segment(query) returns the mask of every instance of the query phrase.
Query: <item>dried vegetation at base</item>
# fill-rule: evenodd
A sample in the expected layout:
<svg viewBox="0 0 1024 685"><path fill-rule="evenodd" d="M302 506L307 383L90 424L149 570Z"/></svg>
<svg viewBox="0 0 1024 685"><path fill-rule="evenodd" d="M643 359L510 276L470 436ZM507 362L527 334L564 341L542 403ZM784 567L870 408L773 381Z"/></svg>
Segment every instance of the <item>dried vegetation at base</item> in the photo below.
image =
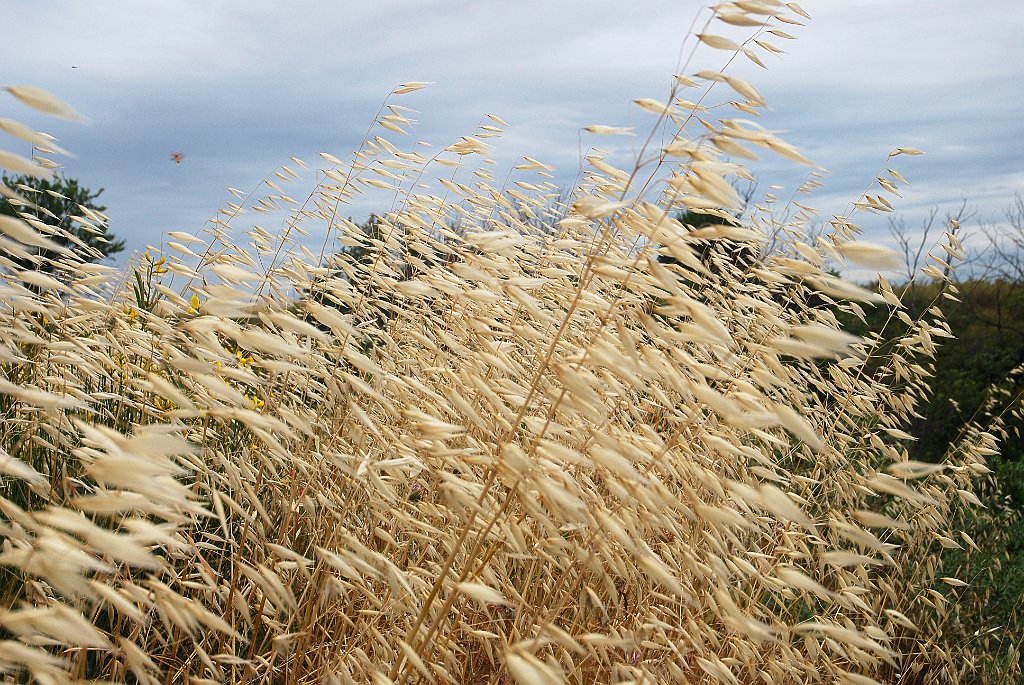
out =
<svg viewBox="0 0 1024 685"><path fill-rule="evenodd" d="M887 211L903 177L888 175L817 241L807 239L813 209L766 201L743 226L684 227L670 215L687 208L729 216L739 201L727 178L745 172L719 156L750 157L757 150L805 161L791 145L741 119L716 120L706 103L723 96L742 112L764 105L753 86L716 71L678 77L667 103L642 98L654 130L632 170L618 170L592 149L570 207L559 207L546 165L527 157L504 184L490 176L490 142L505 126L498 117L434 156L371 133L348 163L328 155L320 182L302 203L287 195L298 174L288 167L225 209L199 234L170 233L164 254L148 253L120 273L54 250L57 231L26 208L26 222L4 219L0 325L2 595L0 668L45 684L87 679L145 683L645 683L969 683L994 669L992 635L973 635L962 579L941 575L941 549L976 545L954 523L991 491L985 462L998 448L998 421L968 426L941 465L908 462L901 427L928 396L929 359L948 332L936 308L898 340L852 339L839 331L835 313L873 305L905 318L893 291L868 292L825 271L830 259L884 265L890 253L857 241L856 213ZM721 6L698 37L707 61L766 57L803 13L794 5L744 1ZM346 203L365 192L390 198L373 236L343 218ZM776 249L749 266L730 259L728 249L701 263L695 240L760 248L770 239ZM387 103L376 122L392 135L412 126L408 109ZM288 217L278 232L243 224L243 211ZM42 91L11 93L55 114L72 112ZM629 130L593 123L590 134L629 134ZM728 31L736 40L708 33L724 21ZM961 249L951 234L944 261ZM409 83L394 91L401 96L427 84Z"/></svg>

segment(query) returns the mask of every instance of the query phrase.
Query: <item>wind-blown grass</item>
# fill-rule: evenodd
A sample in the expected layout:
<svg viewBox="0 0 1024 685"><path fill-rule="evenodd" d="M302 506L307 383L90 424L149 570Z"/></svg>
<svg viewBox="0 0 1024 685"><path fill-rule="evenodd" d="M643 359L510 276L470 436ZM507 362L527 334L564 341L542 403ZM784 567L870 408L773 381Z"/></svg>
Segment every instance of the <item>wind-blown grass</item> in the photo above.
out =
<svg viewBox="0 0 1024 685"><path fill-rule="evenodd" d="M592 150L570 207L558 207L544 163L526 158L517 169L537 175L501 187L487 173L488 141L505 126L498 117L430 159L372 133L348 163L326 154L322 180L301 204L282 189L296 174L286 167L267 183L275 193L240 197L198 234L171 233L163 253L148 252L121 275L60 251L61 234L26 208L25 222L3 221L4 250L56 266L53 278L4 262L0 385L3 564L0 663L14 680L172 682L376 683L807 682L967 682L1014 670L1014 639L986 647L960 598L966 580L941 574L942 548L957 546L968 559L976 541L952 527L986 497L986 459L998 449L998 434L982 424L968 426L940 465L907 461L902 427L928 397L929 359L948 332L935 308L896 340L842 334L836 315L873 305L905 318L892 289L868 292L827 272L829 261L883 264L891 253L858 240L853 216L835 218L829 235L808 243L809 208L782 224L767 206L741 225L683 226L671 213L686 207L731 218L739 200L726 178L745 172L721 156L744 157L759 148L807 161L775 135L738 120L715 120L704 103L728 90L741 111L764 105L751 85L715 71L677 78L667 102L637 101L656 118L633 169L618 170ZM715 17L749 31L735 40L700 32L700 44L759 61L777 24L800 21L796 5L741 1L715 9ZM393 197L371 236L342 218L346 202L370 189ZM281 231L239 227L243 210L275 212L292 207ZM853 211L885 211L899 178L886 176L877 193L857 199ZM392 133L409 129L408 111L388 103L376 122ZM771 236L778 248L750 265L730 259L732 245L759 249ZM703 264L692 247L699 240L722 243ZM34 105L62 110L35 90ZM950 234L946 260L960 251Z"/></svg>

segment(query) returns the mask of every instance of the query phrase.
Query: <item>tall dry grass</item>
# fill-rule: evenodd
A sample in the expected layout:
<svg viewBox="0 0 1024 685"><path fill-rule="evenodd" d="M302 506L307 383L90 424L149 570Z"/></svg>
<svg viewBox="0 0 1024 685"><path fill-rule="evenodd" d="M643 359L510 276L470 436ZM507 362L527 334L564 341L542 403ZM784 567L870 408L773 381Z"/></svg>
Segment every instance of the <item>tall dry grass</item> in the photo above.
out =
<svg viewBox="0 0 1024 685"><path fill-rule="evenodd" d="M899 682L972 682L1009 673L1017 654L964 618L963 579L940 576L941 549L976 544L953 524L985 496L986 459L998 450L997 433L971 424L940 465L908 462L902 426L928 396L929 360L948 333L936 308L898 339L854 339L838 330L836 314L874 305L906 318L891 288L871 293L827 272L831 262L884 263L891 253L857 239L856 215L887 209L902 180L888 174L820 239L807 241L812 209L762 205L743 226L684 226L670 216L685 207L730 216L740 207L728 178L745 172L726 160L765 150L804 161L790 145L742 120L716 119L718 98L750 112L764 105L753 86L719 72L677 77L667 103L639 100L653 122L633 169L617 169L592 150L570 207L558 207L547 166L526 158L513 182L497 183L489 173L490 140L505 126L497 117L432 158L371 133L347 163L333 157L304 203L290 198L293 169L284 167L257 192L225 208L198 235L176 232L121 273L55 251L61 233L25 205L24 221L0 219L5 253L55 266L52 277L6 258L1 292L2 577L0 664L11 682L286 683ZM736 38L700 33L696 55L713 63L773 53L769 32L802 20L799 7L759 1L719 5L711 21ZM371 236L342 216L356 195L384 191L392 204ZM409 112L388 102L376 122L391 134L410 128ZM289 211L280 231L245 226L243 211L276 212ZM778 248L751 266L730 258L738 245L758 250L770 235ZM28 104L60 113L59 103L44 93L14 89ZM697 240L722 244L710 263L695 258ZM957 258L960 247L950 234L942 260Z"/></svg>

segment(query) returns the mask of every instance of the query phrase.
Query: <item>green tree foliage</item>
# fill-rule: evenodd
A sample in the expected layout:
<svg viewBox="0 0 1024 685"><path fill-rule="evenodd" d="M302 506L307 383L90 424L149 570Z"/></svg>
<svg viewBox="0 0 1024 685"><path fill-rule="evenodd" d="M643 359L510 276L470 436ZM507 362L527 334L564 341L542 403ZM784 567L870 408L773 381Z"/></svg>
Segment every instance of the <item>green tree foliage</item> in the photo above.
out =
<svg viewBox="0 0 1024 685"><path fill-rule="evenodd" d="M331 258L330 265L334 268L330 273L316 280L311 286L307 294L310 299L318 303L338 308L344 313L351 313L351 305L331 292L331 281L341 280L358 285L358 281L365 277L365 272L372 267L383 246L380 219L376 214L371 214L366 221L358 225L357 236L360 242L345 248Z"/></svg>
<svg viewBox="0 0 1024 685"><path fill-rule="evenodd" d="M368 323L380 330L385 329L392 317L394 309L400 306L388 289L374 279L387 279L391 282L406 281L440 263L450 261L449 256L430 248L398 242L400 247L388 246L387 239L391 230L381 216L373 212L364 223L356 224L349 237L354 243L335 254L330 260L331 272L314 282L306 294L311 301L335 308L346 314L355 314L358 324L365 327ZM342 282L348 283L345 287L338 289ZM370 344L366 337L364 347Z"/></svg>
<svg viewBox="0 0 1024 685"><path fill-rule="evenodd" d="M940 462L966 422L982 415L986 410L1003 416L1008 434L1002 444L1000 459L1011 461L1024 460L1024 420L1013 413L1024 390L1024 375L1014 370L1024 364L1024 338L1014 326L1000 324L1002 320L1024 321L1024 284L1000 281L969 280L958 283L957 300L942 301L939 285L927 283L898 286L893 289L902 294L908 318L917 319L929 307L940 302L953 338L941 341L935 358L933 376L941 380L933 383L930 401L917 409L919 416L910 425L916 441L909 447L912 458L930 462ZM842 316L845 329L858 335L881 330L884 339L893 339L906 332L906 324L893 320L886 321L887 313L880 308L865 308L866 321L848 315ZM1024 490L1020 490L1019 503L1024 508Z"/></svg>
<svg viewBox="0 0 1024 685"><path fill-rule="evenodd" d="M757 262L759 255L749 244L727 239L697 239L689 244L701 264L713 274L722 276L723 260L743 271L749 268ZM716 226L739 226L739 220L729 221L718 215L704 213L692 210L678 212L673 218L693 232ZM665 264L674 264L686 269L677 259L669 254L661 254L657 260Z"/></svg>
<svg viewBox="0 0 1024 685"><path fill-rule="evenodd" d="M104 189L93 191L81 185L76 179L56 174L52 180L39 179L26 176L2 177L3 184L15 190L35 206L23 205L12 199L0 203L0 214L36 219L60 230L52 238L55 242L72 250L81 261L90 262L100 261L124 250L125 241L117 239L109 233L105 222L96 221L94 217L101 216L108 208L96 202ZM54 255L40 254L33 260L18 259L12 260L20 268L30 268L52 271L51 259Z"/></svg>
<svg viewBox="0 0 1024 685"><path fill-rule="evenodd" d="M1024 338L1015 325L1024 319L1024 283L1006 279L970 279L956 283L955 300L942 297L939 283L908 283L894 288L906 306L907 320L916 320L931 306L940 303L952 337L940 340L933 366L930 398L915 408L916 416L907 427L914 440L906 443L909 459L935 463L946 463L952 445L958 445L961 432L971 424L1000 436L1000 452L989 457L988 466L995 471L999 488L985 495L986 515L969 515L957 524L987 551L980 559L966 565L964 551L954 549L944 563L944 574L973 579L993 624L1018 625L1024 606L1024 437ZM844 329L860 335L880 331L884 340L899 340L907 331L906 323L889 319L885 307L866 308L864 321L843 314ZM890 343L886 344L878 358L901 352ZM986 542L997 538L1002 541L993 547Z"/></svg>
<svg viewBox="0 0 1024 685"><path fill-rule="evenodd" d="M362 244L353 246L344 250L354 261L370 265L383 245L383 237L380 218L375 214L371 214L369 218L358 226L364 237Z"/></svg>

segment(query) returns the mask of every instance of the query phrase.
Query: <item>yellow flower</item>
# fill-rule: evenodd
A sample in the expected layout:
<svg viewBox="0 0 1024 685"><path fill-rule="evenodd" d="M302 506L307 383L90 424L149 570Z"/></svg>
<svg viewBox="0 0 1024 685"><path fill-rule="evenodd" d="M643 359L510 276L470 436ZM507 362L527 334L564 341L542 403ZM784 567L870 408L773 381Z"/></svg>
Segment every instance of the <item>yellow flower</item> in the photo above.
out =
<svg viewBox="0 0 1024 685"><path fill-rule="evenodd" d="M195 294L193 294L190 300L190 313L194 313L198 314L201 304L199 297Z"/></svg>
<svg viewBox="0 0 1024 685"><path fill-rule="evenodd" d="M166 257L162 256L158 259L154 261L152 254L147 250L144 255L143 258L146 263L150 265L149 269L152 273L157 274L167 273L167 269L164 265L166 261Z"/></svg>
<svg viewBox="0 0 1024 685"><path fill-rule="evenodd" d="M124 311L128 318L129 322L134 321L138 316L138 312L135 308L130 306L125 306Z"/></svg>
<svg viewBox="0 0 1024 685"><path fill-rule="evenodd" d="M163 411L168 411L176 409L176 405L162 397L155 397L155 405L158 410Z"/></svg>

